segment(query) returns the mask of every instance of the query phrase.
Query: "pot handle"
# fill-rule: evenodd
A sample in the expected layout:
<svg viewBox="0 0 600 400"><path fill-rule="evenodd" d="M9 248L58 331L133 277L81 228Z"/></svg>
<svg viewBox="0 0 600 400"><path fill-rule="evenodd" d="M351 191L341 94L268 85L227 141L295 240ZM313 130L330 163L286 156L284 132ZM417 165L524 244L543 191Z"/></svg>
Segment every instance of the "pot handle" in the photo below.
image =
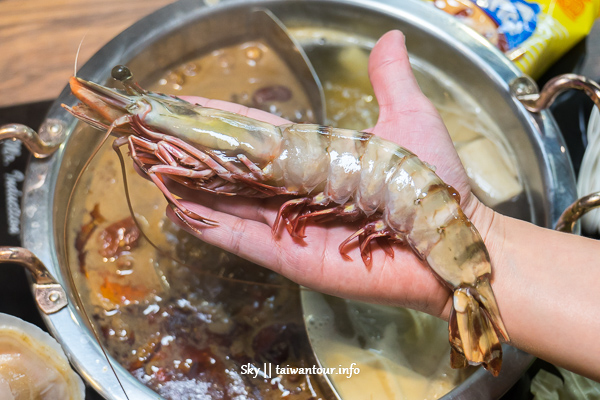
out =
<svg viewBox="0 0 600 400"><path fill-rule="evenodd" d="M600 207L600 192L595 192L577 200L566 209L560 217L558 221L555 229L564 232L572 233L576 223L582 216L593 209Z"/></svg>
<svg viewBox="0 0 600 400"><path fill-rule="evenodd" d="M31 274L34 281L33 288L35 299L38 306L45 314L51 314L57 312L66 306L68 302L66 294L62 287L50 274L42 262L30 251L24 248L18 247L0 247L0 264L5 263L11 263L18 264L26 268Z"/></svg>
<svg viewBox="0 0 600 400"><path fill-rule="evenodd" d="M567 90L572 89L576 89L584 91L591 99L600 110L600 85L594 81L580 75L574 74L563 74L552 79L545 84L540 92L534 80L528 76L522 76L515 79L509 84L511 93L521 102L528 111L537 113L549 107L554 101L558 95ZM555 229L564 232L572 232L578 219L588 212L597 207L600 207L600 191L580 198L567 208L560 217L558 221Z"/></svg>
<svg viewBox="0 0 600 400"><path fill-rule="evenodd" d="M522 76L515 79L509 84L511 93L523 104L528 111L537 113L549 107L560 93L570 89L576 89L584 91L596 105L600 110L600 85L594 81L580 75L574 74L564 74L556 77L547 82L540 92L535 81L530 76Z"/></svg>
<svg viewBox="0 0 600 400"><path fill-rule="evenodd" d="M34 130L22 124L8 124L0 126L0 141L8 139L16 140L20 140L36 158L46 158L56 151L62 143L64 139L62 125L61 123L53 123L51 121L42 126L39 134Z"/></svg>
<svg viewBox="0 0 600 400"><path fill-rule="evenodd" d="M12 247L0 246L0 263L11 263L23 266L30 272L34 281L33 288L36 303L42 312L49 314L57 312L68 304L66 293L62 287L50 274L42 262L30 251L21 247ZM58 149L64 138L62 124L49 122L43 125L39 136L36 131L24 125L18 124L9 124L0 126L0 141L8 139L20 140L36 158L46 158Z"/></svg>

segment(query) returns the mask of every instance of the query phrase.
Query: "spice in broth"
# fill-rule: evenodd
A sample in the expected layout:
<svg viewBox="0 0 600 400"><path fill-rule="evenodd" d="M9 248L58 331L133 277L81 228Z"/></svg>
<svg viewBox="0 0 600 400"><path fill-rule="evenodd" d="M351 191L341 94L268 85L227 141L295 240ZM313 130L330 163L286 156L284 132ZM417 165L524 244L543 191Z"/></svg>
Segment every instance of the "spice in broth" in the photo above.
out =
<svg viewBox="0 0 600 400"><path fill-rule="evenodd" d="M104 146L86 171L77 190L71 220L75 246L69 255L72 273L82 295L84 305L97 327L103 344L111 355L140 381L167 399L201 398L294 399L318 399L324 397L315 376L308 374L282 374L270 377L243 373L249 364L260 369L264 365L312 368L315 364L305 331L298 286L278 275L204 243L180 229L165 217L166 201L154 185L136 174L131 163L127 163L130 197L143 233L139 231L128 210L118 159L109 144ZM276 53L263 43L254 41L220 49L175 67L146 86L151 90L178 95L194 95L230 101L265 110L295 121L312 122L314 118L302 87ZM431 334L418 342L434 350L427 365L420 361L418 352L373 360L372 355L387 349L399 350L400 334L412 331L384 324L382 328L386 333L367 340L355 337L333 342L322 360L335 368L338 364L356 362L363 372L349 380L339 374L330 376L346 400L365 397L358 387L371 388L383 398L439 398L463 380L465 376L448 368L447 356L449 352L446 327L404 310L401 315L410 315L416 327L426 323ZM377 121L378 107L367 77L368 50L348 43L333 49L329 46L306 47L307 52L323 84L327 108L327 124L352 129L366 129ZM435 87L424 87L442 114L458 148L483 140L493 144L488 150L497 153L504 164L501 168L514 186L510 190L502 188L504 198L513 199L521 188L516 172L510 166L513 158L504 154L505 147L490 139L498 134L488 118L471 104L456 100L461 94L443 85L417 65L416 72L420 82L437 82ZM367 316L374 312L357 303L348 303L350 308ZM407 368L397 361L403 357L411 360ZM387 315L377 307L378 315ZM149 243L146 234L159 250Z"/></svg>

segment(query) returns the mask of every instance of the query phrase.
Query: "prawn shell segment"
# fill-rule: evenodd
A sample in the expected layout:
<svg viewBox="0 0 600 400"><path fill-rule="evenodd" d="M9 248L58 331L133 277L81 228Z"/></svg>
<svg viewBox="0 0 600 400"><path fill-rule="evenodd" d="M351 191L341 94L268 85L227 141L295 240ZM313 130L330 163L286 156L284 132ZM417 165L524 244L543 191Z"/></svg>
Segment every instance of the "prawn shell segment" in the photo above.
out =
<svg viewBox="0 0 600 400"><path fill-rule="evenodd" d="M425 196L417 200L415 207L415 218L413 222L413 229L408 236L408 241L412 248L422 259L426 259L429 255L432 249L442 241L445 237L445 229L457 221L461 221L465 218L459 207L458 203L452 200L449 193L446 185L431 185L427 190Z"/></svg>
<svg viewBox="0 0 600 400"><path fill-rule="evenodd" d="M425 198L444 195L438 191L429 195L430 189L443 183L434 172L430 169L412 153L407 153L390 173L387 182L384 215L384 219L391 228L408 236L409 243L421 258L425 258L424 249L434 243L420 243L425 238L419 237L413 238L411 235L413 231L423 232L432 230L436 233L439 226L426 215L431 210L425 210L422 203ZM442 198L442 204L445 208L446 198Z"/></svg>
<svg viewBox="0 0 600 400"><path fill-rule="evenodd" d="M372 136L369 141L361 160L361 178L357 190L355 202L368 217L386 206L389 195L387 191L387 183L389 178L400 164L408 157L416 157L413 153L389 141L383 140L376 136Z"/></svg>
<svg viewBox="0 0 600 400"><path fill-rule="evenodd" d="M286 187L288 191L304 194L323 189L328 173L330 160L327 150L329 143L329 136L324 133L319 125L309 124L293 124L281 126L282 140L279 154L273 161L271 174L274 185Z"/></svg>
<svg viewBox="0 0 600 400"><path fill-rule="evenodd" d="M152 111L144 115L143 123L154 131L178 138L197 148L207 150L228 157L236 157L242 153L258 166L262 168L272 161L273 154L278 153L281 142L281 132L279 127L244 116L221 110L194 105L177 99L158 101L147 97L144 101L150 104Z"/></svg>
<svg viewBox="0 0 600 400"><path fill-rule="evenodd" d="M343 129L336 129L328 128L330 141L327 151L329 155L329 163L328 178L324 192L327 197L337 204L344 204L353 196L354 196L361 181L362 161L365 150L369 147L368 144L372 134L363 132Z"/></svg>
<svg viewBox="0 0 600 400"><path fill-rule="evenodd" d="M485 245L479 234L472 224L465 217L452 219L446 226L439 229L440 240L432 246L426 259L431 268L446 282L453 288L466 284L475 286L478 279L482 276L491 274L491 262Z"/></svg>

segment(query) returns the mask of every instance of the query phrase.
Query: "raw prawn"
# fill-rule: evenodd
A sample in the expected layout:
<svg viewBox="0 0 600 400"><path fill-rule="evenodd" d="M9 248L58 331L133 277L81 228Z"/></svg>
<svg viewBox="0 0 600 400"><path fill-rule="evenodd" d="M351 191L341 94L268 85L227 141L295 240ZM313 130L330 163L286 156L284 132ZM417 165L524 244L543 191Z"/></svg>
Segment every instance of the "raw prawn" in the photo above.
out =
<svg viewBox="0 0 600 400"><path fill-rule="evenodd" d="M490 285L491 268L490 257L480 235L462 211L458 193L435 174L432 168L407 149L368 133L310 124L292 124L276 126L233 113L192 104L178 98L146 91L133 82L131 72L124 66L113 68L113 77L123 83L127 93L111 89L74 77L70 79L71 90L82 103L72 108L64 107L78 118L117 136L113 147L128 145L131 157L142 172L148 176L162 192L177 216L185 221L184 216L213 226L218 223L188 210L169 190L163 181L166 177L189 188L217 194L262 197L293 195L298 196L282 205L273 228L275 234L283 223L291 235L303 238L305 222L331 217L364 221L363 227L340 244L339 250L344 256L346 245L358 238L363 259L368 267L372 261L370 244L375 238L387 253L392 252L389 240L407 244L419 258L428 264L442 282L454 292L453 305L449 320L449 334L452 366L456 368L481 364L496 377L501 369L502 351L499 335L505 342L509 339Z"/></svg>

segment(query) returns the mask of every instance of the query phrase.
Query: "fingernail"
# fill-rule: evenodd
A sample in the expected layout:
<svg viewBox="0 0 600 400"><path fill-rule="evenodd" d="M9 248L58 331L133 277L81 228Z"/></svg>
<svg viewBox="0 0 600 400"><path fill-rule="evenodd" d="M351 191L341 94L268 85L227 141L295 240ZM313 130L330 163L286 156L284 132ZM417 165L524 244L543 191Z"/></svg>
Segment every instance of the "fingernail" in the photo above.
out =
<svg viewBox="0 0 600 400"><path fill-rule="evenodd" d="M398 36L398 35L402 37L402 43L405 44L406 40L406 38L404 34L399 30L392 30L387 32L383 35L377 40L376 45L382 40L385 36L393 34L396 36Z"/></svg>
<svg viewBox="0 0 600 400"><path fill-rule="evenodd" d="M394 32L399 32L397 33L401 36L402 40L402 43L405 44L406 42L406 37L401 31L397 30Z"/></svg>

